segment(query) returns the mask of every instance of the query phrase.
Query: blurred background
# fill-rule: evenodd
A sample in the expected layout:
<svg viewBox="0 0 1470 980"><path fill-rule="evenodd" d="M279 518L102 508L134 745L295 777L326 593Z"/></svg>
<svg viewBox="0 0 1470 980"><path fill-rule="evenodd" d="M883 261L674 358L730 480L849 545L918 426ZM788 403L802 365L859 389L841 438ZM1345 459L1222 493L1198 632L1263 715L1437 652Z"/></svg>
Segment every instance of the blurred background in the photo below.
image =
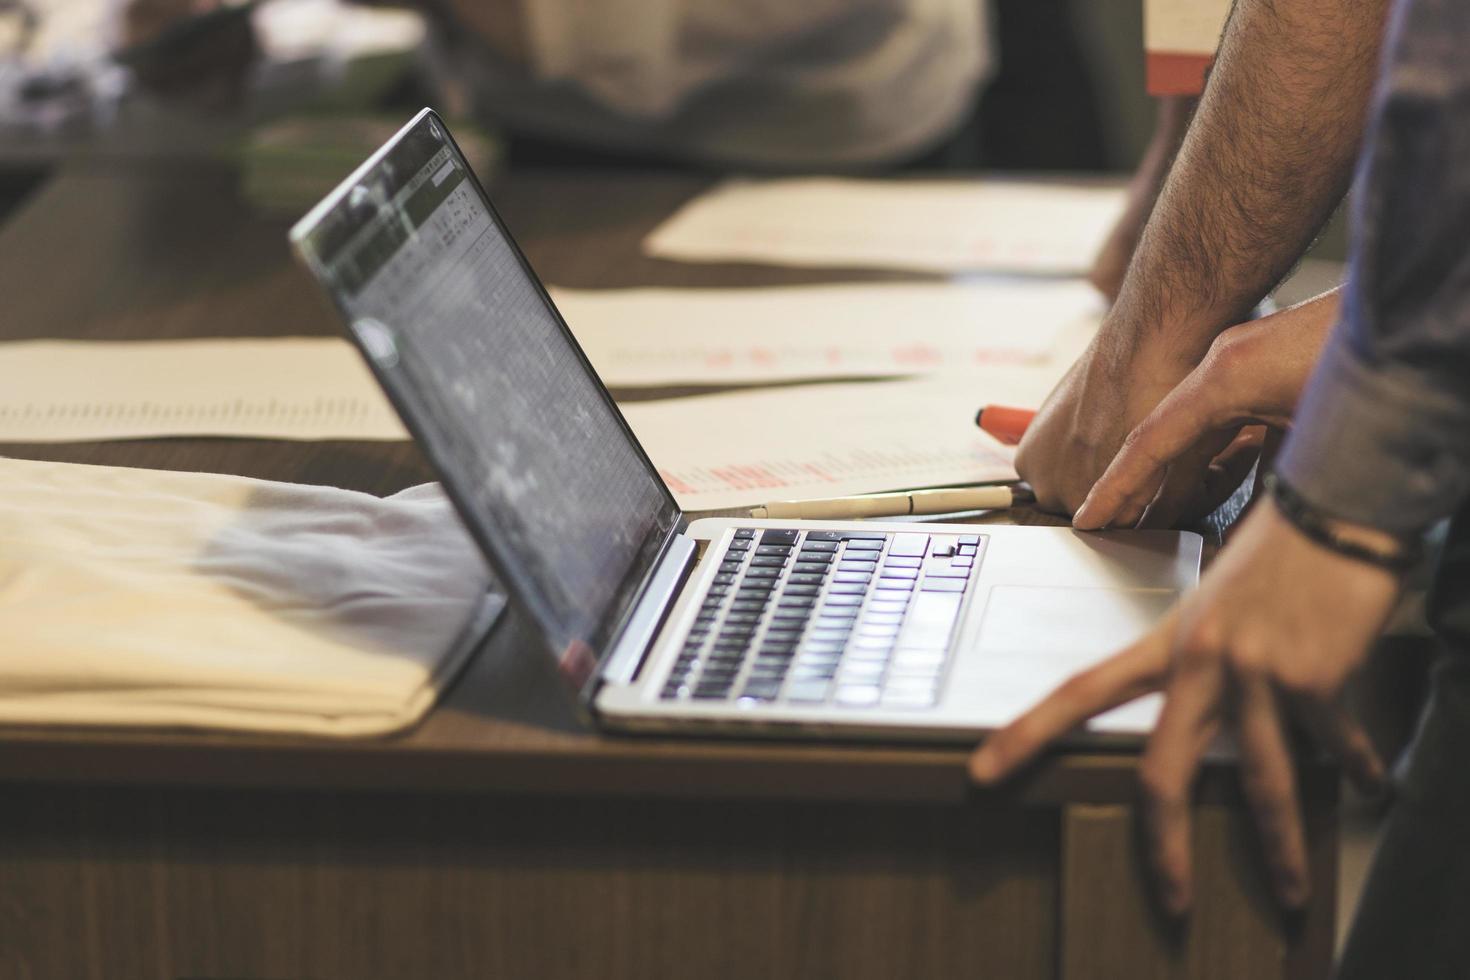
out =
<svg viewBox="0 0 1470 980"><path fill-rule="evenodd" d="M1155 105L1144 93L1139 0L971 0L910 3L840 0L798 5L809 12L783 15L775 3L467 2L433 0L415 7L364 6L321 0L224 3L195 0L0 0L0 211L14 207L48 169L67 156L235 153L249 156L258 193L308 202L423 103L477 124L476 151L486 164L650 165L764 171L881 171L903 168L1020 171L1132 171L1152 134ZM883 129L919 131L915 110L938 102L964 107L920 134L897 132L885 153ZM821 143L826 123L829 149L790 145L792 130L817 128L808 144ZM709 134L718 129L741 134L747 152Z"/></svg>

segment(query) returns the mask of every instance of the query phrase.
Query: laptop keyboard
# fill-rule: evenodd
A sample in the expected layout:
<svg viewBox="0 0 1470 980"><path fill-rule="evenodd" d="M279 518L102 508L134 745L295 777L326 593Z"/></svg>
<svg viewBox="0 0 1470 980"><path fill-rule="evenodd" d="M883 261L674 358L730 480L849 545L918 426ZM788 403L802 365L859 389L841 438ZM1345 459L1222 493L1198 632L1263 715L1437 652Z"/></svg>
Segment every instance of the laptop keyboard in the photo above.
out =
<svg viewBox="0 0 1470 980"><path fill-rule="evenodd" d="M981 535L738 528L661 693L663 699L860 707L927 708L937 703L946 669L950 642L969 578L980 560Z"/></svg>

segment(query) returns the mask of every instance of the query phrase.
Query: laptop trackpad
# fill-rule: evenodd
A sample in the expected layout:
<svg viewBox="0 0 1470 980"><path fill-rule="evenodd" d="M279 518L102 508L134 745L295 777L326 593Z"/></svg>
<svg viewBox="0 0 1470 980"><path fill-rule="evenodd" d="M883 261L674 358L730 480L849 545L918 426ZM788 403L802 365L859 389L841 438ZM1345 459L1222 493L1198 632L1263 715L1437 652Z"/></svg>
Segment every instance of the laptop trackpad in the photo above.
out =
<svg viewBox="0 0 1470 980"><path fill-rule="evenodd" d="M995 586L989 597L966 691L997 725L1006 723L1041 699L1072 675L1125 648L1158 622L1179 596L1178 590L1067 587ZM1142 735L1153 728L1161 702L1155 693L1096 717L1087 725L1091 730Z"/></svg>
<svg viewBox="0 0 1470 980"><path fill-rule="evenodd" d="M990 592L978 644L982 656L1020 657L1058 679L1099 660L1138 639L1161 618L1178 597L1178 590L1016 586L995 586Z"/></svg>

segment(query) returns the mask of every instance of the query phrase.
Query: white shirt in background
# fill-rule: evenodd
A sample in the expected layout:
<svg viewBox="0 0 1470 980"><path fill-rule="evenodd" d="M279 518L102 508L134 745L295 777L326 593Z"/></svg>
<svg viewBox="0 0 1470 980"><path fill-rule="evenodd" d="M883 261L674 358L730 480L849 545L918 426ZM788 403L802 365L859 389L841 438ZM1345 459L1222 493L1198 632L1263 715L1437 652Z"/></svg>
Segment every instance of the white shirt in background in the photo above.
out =
<svg viewBox="0 0 1470 980"><path fill-rule="evenodd" d="M479 44L460 38L437 46L468 91L477 112L518 131L607 148L741 166L791 168L876 166L920 154L941 141L966 119L991 64L983 0L521 0L529 37L529 68L507 65Z"/></svg>

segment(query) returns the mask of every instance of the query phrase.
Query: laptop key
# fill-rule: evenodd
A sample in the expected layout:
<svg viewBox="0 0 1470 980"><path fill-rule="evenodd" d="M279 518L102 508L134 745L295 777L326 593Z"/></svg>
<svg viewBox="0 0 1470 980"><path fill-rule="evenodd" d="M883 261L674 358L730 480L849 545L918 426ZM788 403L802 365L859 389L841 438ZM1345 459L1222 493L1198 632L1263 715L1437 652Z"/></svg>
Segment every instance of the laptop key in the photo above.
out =
<svg viewBox="0 0 1470 980"><path fill-rule="evenodd" d="M797 629L811 617L811 609L788 608L778 606L772 613L772 626L781 625Z"/></svg>
<svg viewBox="0 0 1470 980"><path fill-rule="evenodd" d="M752 680L747 682L741 693L741 697L765 701L774 700L778 695L781 685L781 679L773 680Z"/></svg>
<svg viewBox="0 0 1470 980"><path fill-rule="evenodd" d="M897 533L894 537L888 551L889 556L911 556L922 557L927 549L929 541L929 535L920 533Z"/></svg>
<svg viewBox="0 0 1470 980"><path fill-rule="evenodd" d="M955 566L949 559L930 559L925 562L924 572L925 576L963 578L969 575L969 568L964 566Z"/></svg>
<svg viewBox="0 0 1470 980"><path fill-rule="evenodd" d="M756 528L739 528L734 531L733 536L736 539L747 539L754 538L756 533Z"/></svg>
<svg viewBox="0 0 1470 980"><path fill-rule="evenodd" d="M746 551L751 547L752 543L750 539L735 538L726 547L727 552L733 552Z"/></svg>
<svg viewBox="0 0 1470 980"><path fill-rule="evenodd" d="M821 574L811 573L793 573L787 577L788 584L797 585L814 585L819 586L825 582L826 576Z"/></svg>
<svg viewBox="0 0 1470 980"><path fill-rule="evenodd" d="M846 532L829 530L811 530L807 532L804 540L807 542L839 542L843 540Z"/></svg>
<svg viewBox="0 0 1470 980"><path fill-rule="evenodd" d="M833 554L824 552L811 552L803 550L797 553L796 561L804 563L821 564L830 564L833 560L835 556Z"/></svg>
<svg viewBox="0 0 1470 980"><path fill-rule="evenodd" d="M750 564L750 568L780 568L785 566L786 558L773 555L758 555L751 559Z"/></svg>
<svg viewBox="0 0 1470 980"><path fill-rule="evenodd" d="M801 597L818 595L820 591L820 586L815 584L799 584L788 584L782 591L783 598L787 596L796 596Z"/></svg>
<svg viewBox="0 0 1470 980"><path fill-rule="evenodd" d="M900 612L881 612L870 610L863 615L863 623L882 624L896 624L901 622L904 615Z"/></svg>
<svg viewBox="0 0 1470 980"><path fill-rule="evenodd" d="M794 703L821 703L825 701L830 684L828 680L822 679L804 680L799 682L794 680L788 687L785 700Z"/></svg>
<svg viewBox="0 0 1470 980"><path fill-rule="evenodd" d="M792 566L793 573L814 574L825 574L829 568L824 564L799 561Z"/></svg>
<svg viewBox="0 0 1470 980"><path fill-rule="evenodd" d="M841 665L842 682L869 683L877 683L887 667L886 662L879 660L874 661L854 660Z"/></svg>
<svg viewBox="0 0 1470 980"><path fill-rule="evenodd" d="M856 583L865 584L871 581L872 575L868 572L848 571L844 572L840 571L831 577L835 583Z"/></svg>
<svg viewBox="0 0 1470 980"><path fill-rule="evenodd" d="M866 707L876 705L881 697L881 689L875 684L840 684L837 688L834 699L838 705L849 707Z"/></svg>
<svg viewBox="0 0 1470 980"><path fill-rule="evenodd" d="M739 560L724 560L719 567L720 573L738 573L743 566L743 562Z"/></svg>
<svg viewBox="0 0 1470 980"><path fill-rule="evenodd" d="M891 555L884 559L884 568L895 568L899 567L908 568L920 568L923 563L923 559L916 556L897 556Z"/></svg>
<svg viewBox="0 0 1470 980"><path fill-rule="evenodd" d="M789 556L793 548L788 545L779 545L763 544L756 547L755 552L755 556L778 556L782 557Z"/></svg>
<svg viewBox="0 0 1470 980"><path fill-rule="evenodd" d="M712 584L717 585L727 585L735 583L738 577L738 573L734 572L720 572L715 575Z"/></svg>
<svg viewBox="0 0 1470 980"><path fill-rule="evenodd" d="M864 595L867 591L867 586L862 583L855 583L835 582L827 588L829 595Z"/></svg>
<svg viewBox="0 0 1470 980"><path fill-rule="evenodd" d="M763 532L760 539L761 544L766 545L777 544L794 545L799 537L799 530L769 529Z"/></svg>
<svg viewBox="0 0 1470 980"><path fill-rule="evenodd" d="M883 540L879 539L858 539L845 541L843 553L845 557L857 552L878 552L882 550Z"/></svg>
<svg viewBox="0 0 1470 980"><path fill-rule="evenodd" d="M813 539L810 533L802 545L802 551L819 552L836 552L838 548L837 542L829 540Z"/></svg>
<svg viewBox="0 0 1470 980"><path fill-rule="evenodd" d="M919 577L919 570L915 568L896 567L884 566L880 573L880 578L885 579L907 579L911 580Z"/></svg>
<svg viewBox="0 0 1470 980"><path fill-rule="evenodd" d="M774 579L779 577L780 569L772 567L754 567L745 572L745 579L747 582L758 579Z"/></svg>

